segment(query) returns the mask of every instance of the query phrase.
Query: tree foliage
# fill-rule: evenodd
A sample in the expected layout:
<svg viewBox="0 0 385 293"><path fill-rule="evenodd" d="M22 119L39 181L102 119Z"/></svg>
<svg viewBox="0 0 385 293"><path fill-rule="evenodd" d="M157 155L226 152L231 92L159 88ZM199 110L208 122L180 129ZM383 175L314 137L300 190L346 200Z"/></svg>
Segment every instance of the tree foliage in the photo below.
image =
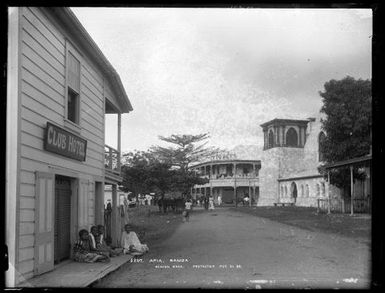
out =
<svg viewBox="0 0 385 293"><path fill-rule="evenodd" d="M368 154L370 150L371 142L371 134L372 118L371 103L372 99L371 90L371 80L355 79L349 76L341 80L331 80L325 83L324 88L324 92L320 92L323 104L320 112L326 114L326 118L321 120L322 125L322 129L326 134L325 139L321 141L321 150L325 163L333 163L338 161L350 159ZM341 188L346 187L350 185L350 177L348 168L342 168L331 171L331 179L332 183ZM362 173L355 169L354 176L357 178L362 177Z"/></svg>
<svg viewBox="0 0 385 293"><path fill-rule="evenodd" d="M166 161L160 161L152 151L136 151L134 152L130 152L123 155L123 162L122 169L123 181L122 183L124 191L131 191L135 195L154 192L158 194L162 195L170 191L178 191L187 194L192 186L196 184L204 184L209 180L200 178L194 173L190 171L186 171L179 169L172 168L172 165Z"/></svg>
<svg viewBox="0 0 385 293"><path fill-rule="evenodd" d="M159 135L159 139L172 144L173 145L168 147L154 146L150 149L155 157L156 157L161 161L168 163L175 167L180 168L182 171L187 172L190 165L195 162L198 162L202 159L210 156L218 152L220 149L213 147L207 147L207 142L202 142L210 137L208 133L202 133L204 134L192 135L172 135L168 137L160 136Z"/></svg>

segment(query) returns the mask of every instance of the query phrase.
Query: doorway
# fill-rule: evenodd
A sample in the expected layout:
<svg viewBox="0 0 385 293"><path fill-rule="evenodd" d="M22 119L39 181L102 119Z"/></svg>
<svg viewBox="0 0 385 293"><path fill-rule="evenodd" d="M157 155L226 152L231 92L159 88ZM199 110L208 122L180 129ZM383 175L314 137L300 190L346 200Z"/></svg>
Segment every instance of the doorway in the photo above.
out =
<svg viewBox="0 0 385 293"><path fill-rule="evenodd" d="M55 214L54 237L54 263L57 264L62 261L70 258L71 250L71 236L70 238L71 230L71 180L69 177L59 176L55 176Z"/></svg>
<svg viewBox="0 0 385 293"><path fill-rule="evenodd" d="M298 191L297 193L297 187L295 182L292 182L291 187L292 195L291 193L293 200L294 204L296 203L297 195Z"/></svg>

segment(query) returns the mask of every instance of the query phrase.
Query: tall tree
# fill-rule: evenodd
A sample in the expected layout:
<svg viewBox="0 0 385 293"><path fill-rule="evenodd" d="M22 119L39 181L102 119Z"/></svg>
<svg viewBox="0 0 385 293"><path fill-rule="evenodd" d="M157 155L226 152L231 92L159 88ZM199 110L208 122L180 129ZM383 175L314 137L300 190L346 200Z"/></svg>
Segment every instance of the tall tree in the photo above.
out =
<svg viewBox="0 0 385 293"><path fill-rule="evenodd" d="M321 119L322 127L326 134L325 139L321 141L321 149L326 163L332 163L364 155L369 153L371 145L371 134L372 118L371 103L372 99L371 90L371 80L355 79L349 76L341 80L331 80L325 83L324 88L324 92L319 92L322 98L323 104L320 112L326 114L326 119ZM346 168L332 171L331 182L341 188L345 188L349 186L349 174ZM355 169L355 178L362 178L362 173Z"/></svg>
<svg viewBox="0 0 385 293"><path fill-rule="evenodd" d="M172 135L168 137L160 136L159 137L161 140L172 144L174 146L164 147L158 146L154 146L150 149L155 157L164 162L170 163L173 166L179 168L186 173L192 163L198 162L202 159L217 153L220 149L213 147L207 147L207 142L202 142L210 137L208 133L202 133L204 134L192 135Z"/></svg>
<svg viewBox="0 0 385 293"><path fill-rule="evenodd" d="M173 169L170 163L164 161L160 161L151 151L138 151L134 152L130 152L123 155L123 164L122 168L123 180L123 191L131 191L136 196L140 193L147 193L154 192L161 195L171 191L179 191L183 194L187 194L192 186L196 184L202 184L207 183L208 179L201 178L193 172L189 171L184 171L180 169Z"/></svg>
<svg viewBox="0 0 385 293"><path fill-rule="evenodd" d="M123 181L122 183L124 191L131 191L135 196L141 193L148 193L152 192L165 193L170 187L172 182L171 177L170 165L159 161L148 151L137 151L133 152L129 152L123 155L123 162L122 169Z"/></svg>

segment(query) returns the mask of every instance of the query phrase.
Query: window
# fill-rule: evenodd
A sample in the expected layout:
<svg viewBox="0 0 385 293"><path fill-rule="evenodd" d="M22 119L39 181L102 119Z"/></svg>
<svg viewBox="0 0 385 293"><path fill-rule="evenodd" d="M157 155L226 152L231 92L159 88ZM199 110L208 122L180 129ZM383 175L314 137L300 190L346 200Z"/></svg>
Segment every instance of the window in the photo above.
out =
<svg viewBox="0 0 385 293"><path fill-rule="evenodd" d="M68 94L67 99L68 103L67 104L67 119L77 124L78 124L78 105L79 99L78 94L74 92L71 88L68 88Z"/></svg>
<svg viewBox="0 0 385 293"><path fill-rule="evenodd" d="M67 58L67 114L66 118L75 124L79 124L80 118L79 120L80 108L80 62L72 53L68 51Z"/></svg>
<svg viewBox="0 0 385 293"><path fill-rule="evenodd" d="M301 197L304 197L304 187L305 186L301 185Z"/></svg>
<svg viewBox="0 0 385 293"><path fill-rule="evenodd" d="M309 187L308 183L307 185L306 183L306 197L309 197L310 192Z"/></svg>
<svg viewBox="0 0 385 293"><path fill-rule="evenodd" d="M325 133L324 132L320 132L318 139L318 143L319 149L318 147L319 157L319 161L321 162L325 160L325 156L323 150L326 137Z"/></svg>
<svg viewBox="0 0 385 293"><path fill-rule="evenodd" d="M293 147L297 147L298 145L298 136L297 131L293 128L292 127L287 131L286 136L286 146Z"/></svg>
<svg viewBox="0 0 385 293"><path fill-rule="evenodd" d="M271 148L274 146L274 135L272 130L270 130L268 136L268 147Z"/></svg>

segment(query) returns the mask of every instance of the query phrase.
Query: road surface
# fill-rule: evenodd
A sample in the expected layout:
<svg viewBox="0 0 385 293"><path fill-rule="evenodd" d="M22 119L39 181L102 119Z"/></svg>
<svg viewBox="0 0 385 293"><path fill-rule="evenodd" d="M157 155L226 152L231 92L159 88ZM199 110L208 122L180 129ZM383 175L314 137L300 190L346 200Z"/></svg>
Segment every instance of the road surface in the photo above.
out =
<svg viewBox="0 0 385 293"><path fill-rule="evenodd" d="M370 279L370 248L367 241L359 240L326 233L313 232L224 208L220 208L213 211L193 211L189 222L181 224L170 238L151 247L148 254L134 259L119 270L98 283L94 287L161 288L308 288L368 288Z"/></svg>

